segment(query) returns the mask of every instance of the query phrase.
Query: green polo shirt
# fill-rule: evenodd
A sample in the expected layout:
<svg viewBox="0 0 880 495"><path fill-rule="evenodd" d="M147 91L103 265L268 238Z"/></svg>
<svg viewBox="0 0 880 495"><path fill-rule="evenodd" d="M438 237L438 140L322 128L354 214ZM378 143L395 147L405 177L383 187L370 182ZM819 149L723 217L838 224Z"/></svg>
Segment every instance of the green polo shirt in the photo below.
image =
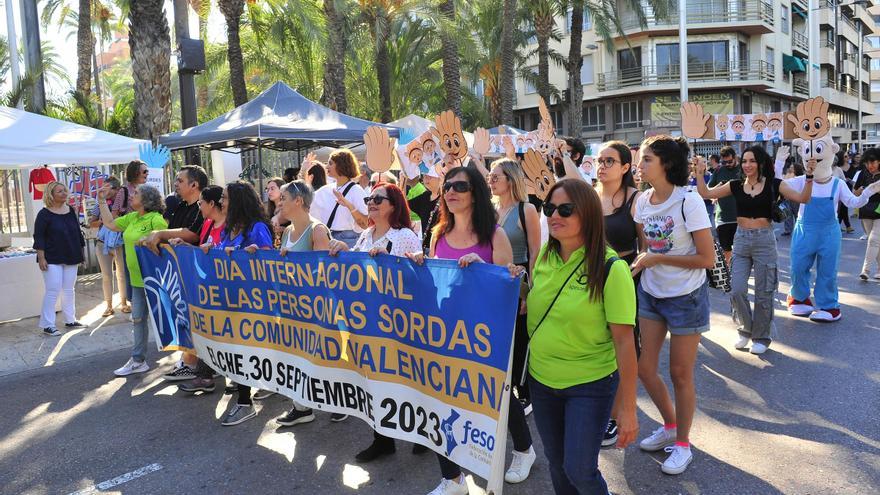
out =
<svg viewBox="0 0 880 495"><path fill-rule="evenodd" d="M602 379L617 369L616 353L609 323L635 325L636 302L634 285L630 270L625 261L614 262L606 281L603 300L592 301L579 269L560 293L560 288L575 268L584 261L585 248L575 251L566 263L552 251L545 258L546 244L538 256L532 277L534 284L528 296L528 310L527 325L530 336L529 372L538 382L555 389L562 389ZM558 292L559 296L539 328L535 328ZM617 253L607 248L605 255L606 260Z"/></svg>
<svg viewBox="0 0 880 495"><path fill-rule="evenodd" d="M134 287L144 287L141 272L135 250L135 245L137 241L154 231L167 229L168 223L159 212L153 212L147 213L141 216L136 212L132 212L117 218L115 222L117 228L123 231L123 237L126 260L126 265L128 269L130 284Z"/></svg>

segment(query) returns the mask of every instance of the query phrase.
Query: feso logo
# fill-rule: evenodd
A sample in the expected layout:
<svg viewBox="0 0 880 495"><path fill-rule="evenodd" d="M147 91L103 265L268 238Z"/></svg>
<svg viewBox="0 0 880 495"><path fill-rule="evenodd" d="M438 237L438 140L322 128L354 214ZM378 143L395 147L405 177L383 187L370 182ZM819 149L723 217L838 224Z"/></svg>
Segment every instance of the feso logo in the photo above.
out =
<svg viewBox="0 0 880 495"><path fill-rule="evenodd" d="M461 442L462 445L470 443L486 448L490 452L494 450L495 442L495 437L488 432L475 428L469 420L464 423L464 435Z"/></svg>

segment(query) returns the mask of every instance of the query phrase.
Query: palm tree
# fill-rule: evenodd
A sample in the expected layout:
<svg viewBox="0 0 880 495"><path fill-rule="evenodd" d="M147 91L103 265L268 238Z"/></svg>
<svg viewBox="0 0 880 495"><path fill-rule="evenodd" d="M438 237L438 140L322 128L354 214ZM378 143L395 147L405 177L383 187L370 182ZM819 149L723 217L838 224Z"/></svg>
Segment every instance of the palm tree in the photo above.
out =
<svg viewBox="0 0 880 495"><path fill-rule="evenodd" d="M236 107L242 105L248 101L247 90L244 74L244 65L240 38L241 18L244 11L244 0L218 0L218 6L226 21L227 29L227 55L230 71L230 83L232 90L233 100Z"/></svg>
<svg viewBox="0 0 880 495"><path fill-rule="evenodd" d="M532 0L529 7L534 26L534 30L538 45L538 71L537 86L538 94L550 105L551 86L549 80L549 64L551 52L549 45L550 39L554 37L558 38L558 34L554 32L555 18L560 12L560 3L556 0Z"/></svg>
<svg viewBox="0 0 880 495"><path fill-rule="evenodd" d="M163 0L131 0L129 7L129 41L131 53L134 88L134 116L136 136L146 139L154 139L169 131L171 119L171 82L170 59L171 53L169 29Z"/></svg>
<svg viewBox="0 0 880 495"><path fill-rule="evenodd" d="M91 0L79 0L77 38L77 71L76 90L87 100L91 93L92 79L92 61L94 54L95 41L91 29Z"/></svg>
<svg viewBox="0 0 880 495"><path fill-rule="evenodd" d="M503 0L503 16L500 20L502 24L501 39L500 90L500 124L514 125L513 107L515 98L514 81L516 50L514 43L514 32L517 28L513 22L507 21L516 17L516 0Z"/></svg>
<svg viewBox="0 0 880 495"><path fill-rule="evenodd" d="M461 115L461 82L458 44L456 40L456 33L453 32L456 18L455 0L441 0L439 7L441 18L444 22L440 27L440 37L442 45L443 59L443 78L446 97L446 106L457 115Z"/></svg>
<svg viewBox="0 0 880 495"><path fill-rule="evenodd" d="M581 68L583 64L583 60L581 48L582 43L584 0L571 0L572 14L571 20L569 53L564 66L568 77L568 99L567 103L568 125L568 133L573 136L580 135L583 124L583 88L581 78Z"/></svg>
<svg viewBox="0 0 880 495"><path fill-rule="evenodd" d="M339 112L346 113L348 105L345 80L346 76L345 59L349 37L345 11L337 8L338 0L323 0L323 12L327 33L326 54L324 59L323 90L321 103Z"/></svg>

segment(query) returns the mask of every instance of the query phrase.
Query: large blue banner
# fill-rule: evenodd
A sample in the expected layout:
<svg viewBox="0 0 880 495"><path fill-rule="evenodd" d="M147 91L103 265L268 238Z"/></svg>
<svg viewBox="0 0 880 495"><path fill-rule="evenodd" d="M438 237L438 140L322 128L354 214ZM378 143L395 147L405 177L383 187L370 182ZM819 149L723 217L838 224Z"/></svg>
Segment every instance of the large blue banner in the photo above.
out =
<svg viewBox="0 0 880 495"><path fill-rule="evenodd" d="M508 372L520 284L504 268L478 263L462 269L454 261L428 260L421 267L404 258L382 255L372 258L363 253L345 253L333 258L325 252L293 253L283 258L275 251L225 253L216 249L207 254L193 247L164 247L159 257L142 248L137 248L157 340L162 350L192 348L212 367L234 381L283 394L308 407L358 416L382 434L426 445L486 479L503 465L509 385Z"/></svg>

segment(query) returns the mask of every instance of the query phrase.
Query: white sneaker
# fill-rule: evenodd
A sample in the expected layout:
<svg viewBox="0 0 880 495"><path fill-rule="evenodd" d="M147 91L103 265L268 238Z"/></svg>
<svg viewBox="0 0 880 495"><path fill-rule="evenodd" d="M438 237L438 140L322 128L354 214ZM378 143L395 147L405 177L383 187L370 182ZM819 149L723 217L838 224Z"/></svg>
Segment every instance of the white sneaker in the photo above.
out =
<svg viewBox="0 0 880 495"><path fill-rule="evenodd" d="M752 344L750 351L753 354L759 355L764 353L768 350L768 346L765 344L759 342Z"/></svg>
<svg viewBox="0 0 880 495"><path fill-rule="evenodd" d="M683 473L686 469L693 459L693 455L689 447L674 446L663 449L667 452L671 452L670 456L664 461L661 467L661 471L666 474L675 475Z"/></svg>
<svg viewBox="0 0 880 495"><path fill-rule="evenodd" d="M867 240L868 236L863 234L863 235L859 237L859 240Z"/></svg>
<svg viewBox="0 0 880 495"><path fill-rule="evenodd" d="M463 475L460 475L458 480L449 480L444 478L438 486L427 495L468 495L469 491L468 486L464 479Z"/></svg>
<svg viewBox="0 0 880 495"><path fill-rule="evenodd" d="M124 366L117 369L114 372L115 375L121 377L127 376L132 374L143 373L150 369L146 362L135 362L131 357Z"/></svg>
<svg viewBox="0 0 880 495"><path fill-rule="evenodd" d="M737 340L735 344L735 348L740 350L745 349L749 347L750 339L750 337L746 336L740 336L738 340Z"/></svg>
<svg viewBox="0 0 880 495"><path fill-rule="evenodd" d="M652 452L662 450L663 448L673 444L676 440L677 429L676 428L668 430L661 426L651 434L652 435L644 439L640 442L640 447L642 450Z"/></svg>
<svg viewBox="0 0 880 495"><path fill-rule="evenodd" d="M510 466L506 472L504 478L506 482L514 484L522 482L528 478L531 469L536 459L536 454L532 446L525 452L519 452L515 450L512 453L512 460Z"/></svg>

